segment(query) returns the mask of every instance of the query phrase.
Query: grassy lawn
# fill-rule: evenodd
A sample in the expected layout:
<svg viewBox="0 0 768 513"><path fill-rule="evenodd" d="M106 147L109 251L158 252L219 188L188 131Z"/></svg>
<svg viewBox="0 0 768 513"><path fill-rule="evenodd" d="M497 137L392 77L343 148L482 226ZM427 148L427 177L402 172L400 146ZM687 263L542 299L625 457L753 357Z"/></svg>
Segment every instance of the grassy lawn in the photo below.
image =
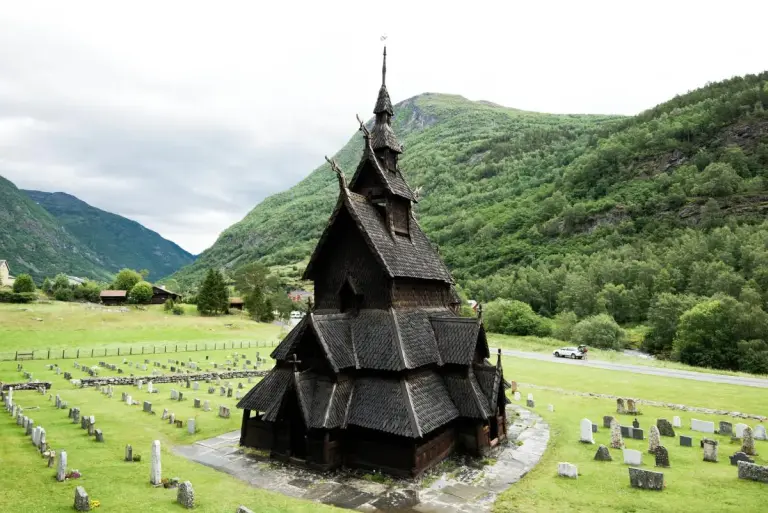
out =
<svg viewBox="0 0 768 513"><path fill-rule="evenodd" d="M755 375L739 372L691 366L677 362L644 358L625 354L621 352L589 348L589 359L605 361L616 363L638 365L687 371L713 373L726 375L768 378L764 375ZM574 346L570 343L548 337L522 336L513 336L489 333L488 342L490 347L546 354L551 354L557 348Z"/></svg>
<svg viewBox="0 0 768 513"><path fill-rule="evenodd" d="M242 315L215 317L199 317L194 308L187 306L185 316L172 316L163 311L162 305L152 305L143 310L128 307L128 312L120 312L117 306L105 309L87 307L83 304L54 302L49 304L16 305L0 303L0 353L4 354L27 350L67 350L68 357L75 349L112 348L128 344L151 347L178 343L203 345L209 343L212 349L215 342L253 342L257 341L273 343L279 339L281 330L278 326L255 322Z"/></svg>

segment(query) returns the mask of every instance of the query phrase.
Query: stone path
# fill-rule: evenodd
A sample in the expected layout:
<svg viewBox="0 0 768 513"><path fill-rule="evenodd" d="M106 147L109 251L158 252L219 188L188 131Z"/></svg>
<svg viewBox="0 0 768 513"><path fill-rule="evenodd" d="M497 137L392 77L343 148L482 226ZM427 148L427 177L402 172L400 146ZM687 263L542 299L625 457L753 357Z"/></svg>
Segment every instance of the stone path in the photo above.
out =
<svg viewBox="0 0 768 513"><path fill-rule="evenodd" d="M537 414L516 405L508 405L508 413L510 443L501 448L488 465L455 465L451 469L421 481L397 480L384 483L363 479L361 475L351 472L339 472L324 474L276 463L254 454L248 454L238 446L240 432L235 431L189 445L174 448L174 452L187 458L227 473L258 487L293 497L316 501L340 507L372 512L387 511L398 511L410 513L463 513L489 511L498 494L521 479L537 464L546 449L549 439L549 427Z"/></svg>

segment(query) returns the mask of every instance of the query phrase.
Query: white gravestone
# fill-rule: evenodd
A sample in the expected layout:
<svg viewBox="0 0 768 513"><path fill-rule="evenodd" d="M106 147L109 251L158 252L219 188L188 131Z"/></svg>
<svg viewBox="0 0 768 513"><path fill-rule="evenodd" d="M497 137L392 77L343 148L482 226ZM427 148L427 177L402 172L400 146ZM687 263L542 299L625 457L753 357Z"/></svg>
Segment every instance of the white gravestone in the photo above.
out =
<svg viewBox="0 0 768 513"><path fill-rule="evenodd" d="M67 465L67 455L66 451L61 451L60 456L59 454L59 459L56 477L57 481L62 482L65 480Z"/></svg>
<svg viewBox="0 0 768 513"><path fill-rule="evenodd" d="M580 421L580 442L584 443L595 444L592 430L592 424L591 420L585 418Z"/></svg>
<svg viewBox="0 0 768 513"><path fill-rule="evenodd" d="M132 396L128 395L126 397L126 404L131 405L132 405Z"/></svg>
<svg viewBox="0 0 768 513"><path fill-rule="evenodd" d="M574 479L578 478L578 470L577 466L567 462L559 462L558 465L558 475L564 477L570 478L574 478Z"/></svg>
<svg viewBox="0 0 768 513"><path fill-rule="evenodd" d="M691 419L691 430L707 433L715 433L715 426L714 422L704 421L699 420L695 419Z"/></svg>
<svg viewBox="0 0 768 513"><path fill-rule="evenodd" d="M515 401L519 401L521 400L521 396L520 392L516 392L518 391L514 392L514 399Z"/></svg>
<svg viewBox="0 0 768 513"><path fill-rule="evenodd" d="M152 442L151 453L151 460L150 483L154 485L158 485L161 484L161 464L160 441L156 440Z"/></svg>
<svg viewBox="0 0 768 513"><path fill-rule="evenodd" d="M642 452L640 451L629 449L623 449L624 463L630 465L642 465Z"/></svg>
<svg viewBox="0 0 768 513"><path fill-rule="evenodd" d="M673 421L672 419L673 427L679 428L683 427L682 426L681 418L678 416L673 416Z"/></svg>
<svg viewBox="0 0 768 513"><path fill-rule="evenodd" d="M553 412L555 411L555 409L554 405L550 404L548 406L548 411Z"/></svg>
<svg viewBox="0 0 768 513"><path fill-rule="evenodd" d="M743 434L746 427L749 427L745 424L741 423L737 423L734 427L734 437L737 438L743 438Z"/></svg>
<svg viewBox="0 0 768 513"><path fill-rule="evenodd" d="M196 422L194 418L190 418L192 419L188 419L187 425L189 434L195 434L195 426Z"/></svg>
<svg viewBox="0 0 768 513"><path fill-rule="evenodd" d="M766 429L764 425L760 424L755 427L755 428L753 432L753 438L756 440L764 440L762 441L768 440L768 436L766 434Z"/></svg>
<svg viewBox="0 0 768 513"><path fill-rule="evenodd" d="M149 393L153 393L154 387L153 383L150 380L147 385L147 390Z"/></svg>

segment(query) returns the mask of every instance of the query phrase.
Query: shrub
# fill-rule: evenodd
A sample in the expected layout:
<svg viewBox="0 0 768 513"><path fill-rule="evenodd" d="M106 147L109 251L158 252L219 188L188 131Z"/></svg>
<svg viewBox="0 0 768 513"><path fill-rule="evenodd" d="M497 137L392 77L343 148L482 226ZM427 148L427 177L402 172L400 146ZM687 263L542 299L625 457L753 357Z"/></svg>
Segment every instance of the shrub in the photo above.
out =
<svg viewBox="0 0 768 513"><path fill-rule="evenodd" d="M485 323L489 331L513 335L525 335L546 336L551 333L550 321L536 314L528 304L520 301L499 299L488 303L484 308Z"/></svg>
<svg viewBox="0 0 768 513"><path fill-rule="evenodd" d="M31 303L37 299L37 294L29 292L17 293L7 289L0 289L0 302L7 303Z"/></svg>
<svg viewBox="0 0 768 513"><path fill-rule="evenodd" d="M571 339L574 344L590 346L606 349L620 350L623 346L626 337L626 333L616 322L613 318L606 314L598 314L584 319L574 326Z"/></svg>
<svg viewBox="0 0 768 513"><path fill-rule="evenodd" d="M36 288L35 284L32 278L29 274L20 274L16 279L13 285L13 291L16 293L31 293L35 292Z"/></svg>
<svg viewBox="0 0 768 513"><path fill-rule="evenodd" d="M150 304L153 294L152 285L145 281L140 281L130 289L128 296L130 302L136 304Z"/></svg>
<svg viewBox="0 0 768 513"><path fill-rule="evenodd" d="M74 293L72 289L68 287L63 287L54 289L54 298L59 301L72 301L74 298Z"/></svg>
<svg viewBox="0 0 768 513"><path fill-rule="evenodd" d="M554 319L554 325L552 335L555 338L560 340L567 341L571 339L573 330L578 321L576 314L571 311L566 311L557 314Z"/></svg>
<svg viewBox="0 0 768 513"><path fill-rule="evenodd" d="M169 312L173 311L175 305L173 300L170 298L164 302L164 306L163 307L165 312Z"/></svg>
<svg viewBox="0 0 768 513"><path fill-rule="evenodd" d="M93 282L85 282L74 289L74 298L78 300L82 300L97 304L100 300L101 287L97 284Z"/></svg>
<svg viewBox="0 0 768 513"><path fill-rule="evenodd" d="M174 305L172 308L172 313L175 315L183 315L186 313L185 312L184 308L180 305Z"/></svg>

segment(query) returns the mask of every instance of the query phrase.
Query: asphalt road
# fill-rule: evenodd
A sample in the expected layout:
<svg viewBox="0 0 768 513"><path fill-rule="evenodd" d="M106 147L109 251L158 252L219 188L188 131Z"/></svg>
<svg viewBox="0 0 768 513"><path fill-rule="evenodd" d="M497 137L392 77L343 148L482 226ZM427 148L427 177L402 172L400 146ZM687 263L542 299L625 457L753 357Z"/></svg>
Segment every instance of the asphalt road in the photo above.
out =
<svg viewBox="0 0 768 513"><path fill-rule="evenodd" d="M545 354L503 349L502 354L506 356L538 360L569 365L573 365L634 373L717 383L764 388L768 388L768 379L734 376L654 367L611 362L589 359L585 361L575 359L557 358L550 354ZM497 349L491 349L491 354L496 353Z"/></svg>

